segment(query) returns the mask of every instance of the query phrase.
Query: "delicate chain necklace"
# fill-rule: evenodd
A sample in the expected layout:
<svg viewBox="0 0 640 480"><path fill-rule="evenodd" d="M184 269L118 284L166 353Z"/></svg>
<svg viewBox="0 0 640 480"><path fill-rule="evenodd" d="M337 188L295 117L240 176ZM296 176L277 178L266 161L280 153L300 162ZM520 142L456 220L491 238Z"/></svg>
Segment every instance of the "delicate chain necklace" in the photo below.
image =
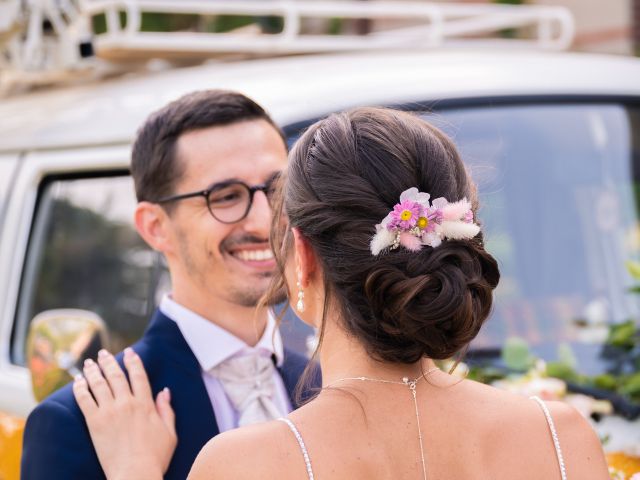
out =
<svg viewBox="0 0 640 480"><path fill-rule="evenodd" d="M411 393L414 404L418 430L418 436L419 440L423 475L423 480L427 479L426 467L423 444L423 438L420 425L420 419L416 393L416 384L423 378L425 378L434 372L439 370L439 368L434 367L413 380L403 376L402 381L396 381L373 378L363 376L355 377L346 377L338 379L332 382L323 388L328 388L340 382L352 380L362 381L366 381L389 384L404 385L408 387Z"/></svg>

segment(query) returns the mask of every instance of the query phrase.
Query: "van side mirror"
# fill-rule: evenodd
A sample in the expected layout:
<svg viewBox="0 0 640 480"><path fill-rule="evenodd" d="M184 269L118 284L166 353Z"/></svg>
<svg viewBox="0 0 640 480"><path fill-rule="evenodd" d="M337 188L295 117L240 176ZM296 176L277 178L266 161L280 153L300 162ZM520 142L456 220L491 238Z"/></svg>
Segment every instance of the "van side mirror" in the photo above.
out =
<svg viewBox="0 0 640 480"><path fill-rule="evenodd" d="M104 321L97 315L90 311L75 309L56 309L45 311L35 316L30 325L26 347L27 365L30 370L34 397L39 401L66 384L77 374L81 372L84 360L88 358L95 358L99 349L107 347L107 331Z"/></svg>

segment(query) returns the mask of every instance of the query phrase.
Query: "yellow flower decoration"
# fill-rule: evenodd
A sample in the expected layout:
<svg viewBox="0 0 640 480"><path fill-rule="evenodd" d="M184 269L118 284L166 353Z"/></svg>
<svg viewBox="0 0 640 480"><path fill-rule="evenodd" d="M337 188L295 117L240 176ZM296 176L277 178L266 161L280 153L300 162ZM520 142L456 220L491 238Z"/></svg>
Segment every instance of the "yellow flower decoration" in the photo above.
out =
<svg viewBox="0 0 640 480"><path fill-rule="evenodd" d="M418 227L423 230L428 226L429 222L428 218L424 217L420 217L417 222Z"/></svg>
<svg viewBox="0 0 640 480"><path fill-rule="evenodd" d="M401 214L401 218L403 221L407 221L411 219L412 217L412 213L410 210L406 209L404 210L403 210Z"/></svg>

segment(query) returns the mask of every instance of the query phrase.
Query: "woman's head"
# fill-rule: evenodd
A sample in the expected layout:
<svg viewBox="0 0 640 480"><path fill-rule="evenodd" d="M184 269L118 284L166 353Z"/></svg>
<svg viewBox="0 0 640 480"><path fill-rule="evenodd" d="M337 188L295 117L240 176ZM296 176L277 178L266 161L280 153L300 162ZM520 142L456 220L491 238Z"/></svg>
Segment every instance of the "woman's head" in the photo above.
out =
<svg viewBox="0 0 640 480"><path fill-rule="evenodd" d="M337 308L342 328L355 337L372 357L385 361L412 363L425 356L437 359L447 358L462 350L477 334L491 309L492 291L500 280L496 261L483 248L482 233L469 240L446 240L437 248L423 247L418 253L400 248L375 256L371 254L370 244L376 225L392 210L402 192L412 187L430 194L432 198L443 197L452 202L466 198L470 200L475 212L477 205L475 189L453 144L443 133L419 118L404 112L373 108L359 108L346 112L332 115L310 127L294 146L283 186L283 208L289 224L274 222L274 249L279 260L293 261L291 228L296 229L319 265L327 298L324 305ZM288 284L289 293L295 293L294 285Z"/></svg>

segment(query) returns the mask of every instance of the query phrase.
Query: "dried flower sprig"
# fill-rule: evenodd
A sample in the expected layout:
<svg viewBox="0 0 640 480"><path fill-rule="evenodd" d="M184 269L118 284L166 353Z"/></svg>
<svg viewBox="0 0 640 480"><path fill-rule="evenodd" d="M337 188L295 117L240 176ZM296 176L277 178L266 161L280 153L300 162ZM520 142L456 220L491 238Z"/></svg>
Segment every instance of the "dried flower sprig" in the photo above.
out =
<svg viewBox="0 0 640 480"><path fill-rule="evenodd" d="M376 233L372 239L370 246L373 255L377 255L387 249L392 250L402 246L411 251L418 251L424 246L437 247L445 239L469 239L475 237L481 229L474 221L470 202L465 198L459 201L450 203L443 197L437 198L430 202L430 196L414 187L401 193L400 202L394 206L393 210L376 226Z"/></svg>

